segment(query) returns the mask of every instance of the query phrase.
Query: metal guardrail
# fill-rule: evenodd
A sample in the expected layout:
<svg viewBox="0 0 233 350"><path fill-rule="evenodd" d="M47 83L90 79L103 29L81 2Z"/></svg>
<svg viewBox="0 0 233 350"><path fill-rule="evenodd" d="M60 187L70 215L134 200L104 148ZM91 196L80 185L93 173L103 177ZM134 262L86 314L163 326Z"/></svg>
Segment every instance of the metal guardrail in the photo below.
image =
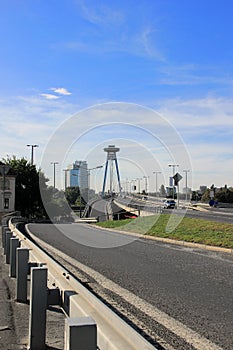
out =
<svg viewBox="0 0 233 350"><path fill-rule="evenodd" d="M28 267L31 267L30 308L29 337L29 345L31 350L38 349L42 349L45 341L45 329L46 320L43 319L48 302L53 303L60 303L67 317L65 328L65 350L83 349L94 350L151 350L156 348L146 340L80 283L64 268L49 256L19 230L16 226L16 221L23 219L18 217L10 219L8 225L2 226L3 243L5 247L5 252L11 265L12 277L17 277L17 301L25 301L25 295L27 288L27 279ZM37 319L37 315L42 315L42 321ZM23 271L18 271L21 265ZM36 329L32 327L37 324Z"/></svg>

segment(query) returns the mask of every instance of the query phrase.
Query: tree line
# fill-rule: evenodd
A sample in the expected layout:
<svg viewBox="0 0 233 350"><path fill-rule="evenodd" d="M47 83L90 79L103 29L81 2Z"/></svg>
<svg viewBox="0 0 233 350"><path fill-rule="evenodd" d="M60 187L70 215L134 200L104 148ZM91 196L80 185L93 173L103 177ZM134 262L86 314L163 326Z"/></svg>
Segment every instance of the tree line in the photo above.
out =
<svg viewBox="0 0 233 350"><path fill-rule="evenodd" d="M81 196L79 187L68 187L65 191L61 191L47 184L49 180L42 171L41 169L37 170L35 165L31 164L28 160L23 157L18 159L15 156L2 159L2 162L10 167L16 177L15 188L15 210L20 211L22 216L29 218L40 218L47 219L51 218L51 212L55 216L69 216L71 212L71 205L80 205L84 206L86 204L82 194Z"/></svg>

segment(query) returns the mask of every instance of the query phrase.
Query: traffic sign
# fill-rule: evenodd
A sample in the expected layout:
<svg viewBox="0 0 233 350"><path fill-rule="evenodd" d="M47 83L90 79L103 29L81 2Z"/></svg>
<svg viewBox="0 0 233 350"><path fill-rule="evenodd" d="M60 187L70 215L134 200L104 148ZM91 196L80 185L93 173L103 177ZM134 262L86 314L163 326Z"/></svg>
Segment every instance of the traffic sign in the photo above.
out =
<svg viewBox="0 0 233 350"><path fill-rule="evenodd" d="M183 178L179 173L176 173L173 177L175 184L175 186L177 186L179 181Z"/></svg>

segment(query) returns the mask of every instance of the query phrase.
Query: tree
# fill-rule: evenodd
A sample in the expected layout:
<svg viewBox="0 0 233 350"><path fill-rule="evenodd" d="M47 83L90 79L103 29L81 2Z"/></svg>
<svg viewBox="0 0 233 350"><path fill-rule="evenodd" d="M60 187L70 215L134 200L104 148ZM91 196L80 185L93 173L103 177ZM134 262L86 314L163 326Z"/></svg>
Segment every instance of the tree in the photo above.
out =
<svg viewBox="0 0 233 350"><path fill-rule="evenodd" d="M165 186L162 184L159 191L161 197L165 197L166 195L166 193Z"/></svg>
<svg viewBox="0 0 233 350"><path fill-rule="evenodd" d="M40 216L44 216L45 212L40 193L40 185L46 188L46 183L48 180L41 171L37 171L36 167L30 163L24 158L18 159L14 156L11 158L3 159L3 162L11 167L16 175L15 196L15 209L20 211L22 216L29 217Z"/></svg>
<svg viewBox="0 0 233 350"><path fill-rule="evenodd" d="M75 204L77 200L80 196L80 192L79 187L67 187L65 191L65 195L68 203L71 205L75 205Z"/></svg>

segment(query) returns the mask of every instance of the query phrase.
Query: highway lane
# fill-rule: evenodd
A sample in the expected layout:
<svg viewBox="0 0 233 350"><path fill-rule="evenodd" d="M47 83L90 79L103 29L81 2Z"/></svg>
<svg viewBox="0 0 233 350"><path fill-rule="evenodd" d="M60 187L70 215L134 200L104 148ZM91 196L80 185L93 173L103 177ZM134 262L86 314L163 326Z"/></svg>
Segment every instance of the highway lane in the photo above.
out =
<svg viewBox="0 0 233 350"><path fill-rule="evenodd" d="M186 216L191 217L207 220L221 222L229 223L232 224L233 222L233 210L228 210L220 208L214 208L206 211L190 210L187 211Z"/></svg>
<svg viewBox="0 0 233 350"><path fill-rule="evenodd" d="M209 347L202 344L203 339L209 339L213 344L217 344L221 349L232 350L233 346L232 332L233 326L233 314L232 310L233 300L233 257L229 254L218 252L205 251L167 244L143 239L137 239L114 232L97 229L84 224L58 225L30 224L31 231L45 241L78 261L100 273L109 279L150 305L151 309L147 312L153 314L153 309L159 310L173 319L177 320L203 338L194 340L187 337L190 332L180 331L177 338L173 333L181 326L171 326L170 333L164 330L166 323L157 319L155 323L151 318L151 327L162 336L166 338L166 342L171 344L173 349L186 350L201 349L214 349L214 345ZM137 311L143 315L144 310L142 305L142 309Z"/></svg>

